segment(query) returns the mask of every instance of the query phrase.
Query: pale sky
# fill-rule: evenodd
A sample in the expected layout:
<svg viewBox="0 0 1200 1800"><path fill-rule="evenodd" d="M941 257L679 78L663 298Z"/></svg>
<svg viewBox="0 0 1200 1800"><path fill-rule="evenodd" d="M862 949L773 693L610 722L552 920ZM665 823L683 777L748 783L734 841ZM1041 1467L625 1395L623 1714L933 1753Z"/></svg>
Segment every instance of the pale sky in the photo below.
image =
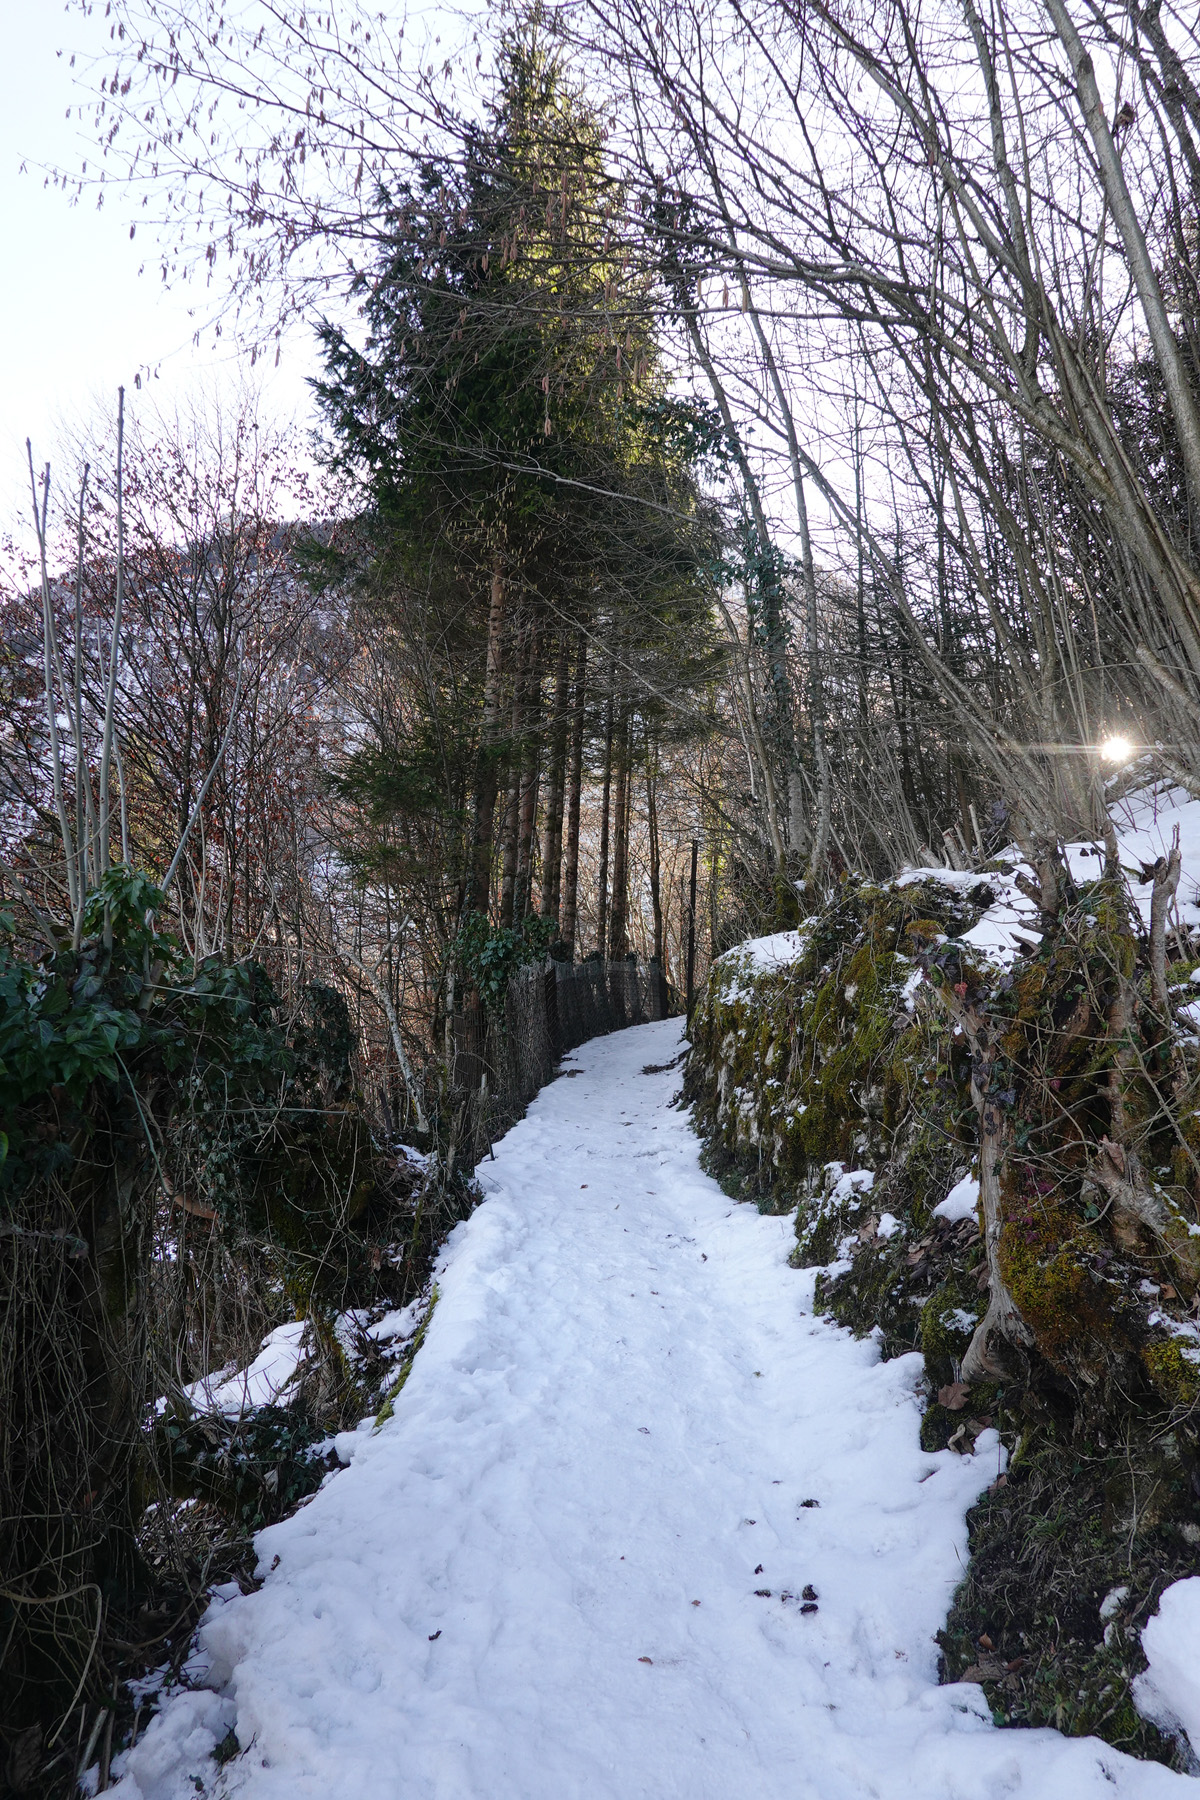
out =
<svg viewBox="0 0 1200 1800"><path fill-rule="evenodd" d="M220 389L236 379L233 352L193 348L192 339L204 295L186 286L168 293L154 269L153 238L143 226L133 243L128 236L133 213L113 187L99 213L90 198L72 208L63 193L44 186L37 164L76 166L88 149L77 122L64 116L80 99L69 66L69 50L86 53L103 39L103 5L87 20L53 0L0 0L0 35L9 69L0 116L0 240L6 249L0 292L0 536L24 530L30 513L24 439L31 436L37 463L53 459L61 425L104 408L115 415L117 388L125 383L128 407L138 407L135 376L142 372L144 394L166 409L202 384ZM274 418L306 418L309 410L304 378L317 367L310 338L298 332L283 350L279 370L269 370L260 382L263 405Z"/></svg>

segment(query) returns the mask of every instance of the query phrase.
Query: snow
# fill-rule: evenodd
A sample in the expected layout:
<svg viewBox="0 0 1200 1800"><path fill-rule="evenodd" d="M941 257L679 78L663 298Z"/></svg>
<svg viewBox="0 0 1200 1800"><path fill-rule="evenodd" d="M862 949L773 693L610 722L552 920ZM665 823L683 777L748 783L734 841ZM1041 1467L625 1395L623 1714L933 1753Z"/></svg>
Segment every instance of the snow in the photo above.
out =
<svg viewBox="0 0 1200 1800"><path fill-rule="evenodd" d="M933 1215L955 1223L963 1220L976 1218L980 1191L978 1178L968 1174L953 1186L943 1201L933 1208Z"/></svg>
<svg viewBox="0 0 1200 1800"><path fill-rule="evenodd" d="M247 1368L238 1371L233 1364L211 1373L182 1389L194 1410L240 1417L264 1405L287 1405L294 1396L289 1392L307 1354L304 1321L294 1321L277 1328L262 1340L260 1352ZM372 1323L368 1312L351 1310L338 1316L334 1331L343 1350L352 1361L358 1356L361 1336L372 1339L396 1356L402 1353L404 1340L412 1337L419 1325L422 1308L419 1302L389 1311ZM340 1456L342 1442L355 1434L340 1433L336 1441ZM165 1398L158 1402L160 1411L167 1407Z"/></svg>
<svg viewBox="0 0 1200 1800"><path fill-rule="evenodd" d="M550 1084L477 1172L488 1198L450 1237L437 1272L438 1303L390 1421L354 1434L354 1460L292 1518L259 1534L261 1590L214 1600L201 1633L211 1691L177 1694L116 1767L119 1800L193 1800L196 1793L259 1800L831 1800L1152 1800L1195 1792L1182 1777L1089 1740L995 1729L978 1686L937 1686L935 1636L967 1557L964 1511L1004 1464L995 1431L981 1433L973 1456L920 1449L919 1355L880 1362L877 1349L814 1315L814 1273L788 1269L792 1222L732 1204L699 1168L697 1139L670 1101L676 1076L640 1073L675 1056L679 1022L664 1021L592 1041L574 1054L575 1081ZM232 1718L243 1752L219 1767L208 1753Z"/></svg>
<svg viewBox="0 0 1200 1800"><path fill-rule="evenodd" d="M107 1791L127 1797L196 1794L190 1771L215 1773L211 1755L233 1727L236 1709L232 1700L202 1688L178 1692L164 1709L154 1717L133 1749L113 1761L121 1768L123 1778Z"/></svg>
<svg viewBox="0 0 1200 1800"><path fill-rule="evenodd" d="M1183 1728L1195 1753L1200 1754L1200 1577L1189 1577L1169 1585L1161 1595L1158 1612L1145 1624L1140 1638L1150 1666L1135 1682L1134 1695L1140 1712L1169 1732Z"/></svg>
<svg viewBox="0 0 1200 1800"><path fill-rule="evenodd" d="M729 1003L735 1002L745 991L741 982L751 983L761 975L775 973L791 966L802 957L807 943L807 933L803 929L784 931L745 941L717 958L709 977L719 985L722 998Z"/></svg>
<svg viewBox="0 0 1200 1800"><path fill-rule="evenodd" d="M842 1162L832 1161L824 1164L825 1184L829 1191L829 1198L834 1203L842 1202L855 1195L869 1193L875 1183L876 1176L874 1170L860 1169L846 1171Z"/></svg>
<svg viewBox="0 0 1200 1800"><path fill-rule="evenodd" d="M1175 828L1179 828L1182 874L1175 907L1182 925L1200 928L1200 801L1169 781L1148 779L1144 785L1111 804L1110 812L1117 835L1120 862L1130 882L1130 892L1145 925L1149 925L1151 885L1140 880L1141 871L1169 852ZM957 871L940 867L911 868L895 879L897 887L916 881L934 880L956 893L968 894L983 881L997 891L997 899L961 938L1001 968L1010 968L1017 954L1036 946L1041 936L1037 905L1017 886L1016 874L1033 875L1013 845L996 859L1003 866L982 872ZM1072 876L1080 883L1096 879L1103 869L1104 847L1098 842L1077 841L1063 847ZM914 987L911 977L903 998L911 1011Z"/></svg>
<svg viewBox="0 0 1200 1800"><path fill-rule="evenodd" d="M1002 968L1008 969L1022 950L1036 947L1041 937L1038 907L1020 889L1011 875L997 873L987 876L990 885L999 890L998 898L984 913L974 926L962 934L962 940Z"/></svg>
<svg viewBox="0 0 1200 1800"><path fill-rule="evenodd" d="M972 928L961 934L961 940L1000 967L1007 969L1021 950L1036 945L1040 938L1038 907L1018 887L1014 875L1024 867L1015 848L1003 853L1001 860L1010 859L1010 865L981 871L958 871L939 866L910 867L894 880L898 888L916 882L932 881L967 898L982 885L992 888L997 897ZM902 997L908 1010L913 1011L913 998L919 983L919 971L916 976L910 976Z"/></svg>
<svg viewBox="0 0 1200 1800"><path fill-rule="evenodd" d="M991 878L972 871L959 871L940 865L906 867L894 881L894 885L899 887L918 882L934 880L952 891L968 894L982 882Z"/></svg>
<svg viewBox="0 0 1200 1800"><path fill-rule="evenodd" d="M227 1369L203 1377L183 1390L196 1411L220 1413L235 1417L260 1407L279 1403L296 1374L303 1357L302 1340L305 1328L305 1321L295 1321L276 1328L263 1340L259 1356L245 1369L232 1374Z"/></svg>
<svg viewBox="0 0 1200 1800"><path fill-rule="evenodd" d="M367 1327L367 1336L382 1344L392 1342L398 1338L412 1337L418 1327L422 1311L422 1304L418 1301L400 1309L389 1311L374 1324Z"/></svg>
<svg viewBox="0 0 1200 1800"><path fill-rule="evenodd" d="M1179 916L1184 926L1200 926L1200 907L1197 903L1197 884L1200 880L1200 801L1191 797L1184 788L1163 781L1149 784L1115 803L1111 810L1118 837L1122 866L1135 875L1169 852L1175 828L1180 834L1182 876L1177 898ZM1096 875L1100 862L1081 856L1086 846L1069 846L1068 859L1077 878ZM1151 887L1133 880L1133 892L1146 926L1149 922Z"/></svg>
<svg viewBox="0 0 1200 1800"><path fill-rule="evenodd" d="M1106 1623L1114 1618L1119 1612L1130 1592L1129 1585L1119 1585L1110 1590L1104 1597L1099 1608L1099 1616L1101 1621Z"/></svg>
<svg viewBox="0 0 1200 1800"><path fill-rule="evenodd" d="M786 930L760 938L746 941L729 954L745 961L755 973L771 972L795 963L804 953L807 934L796 930Z"/></svg>

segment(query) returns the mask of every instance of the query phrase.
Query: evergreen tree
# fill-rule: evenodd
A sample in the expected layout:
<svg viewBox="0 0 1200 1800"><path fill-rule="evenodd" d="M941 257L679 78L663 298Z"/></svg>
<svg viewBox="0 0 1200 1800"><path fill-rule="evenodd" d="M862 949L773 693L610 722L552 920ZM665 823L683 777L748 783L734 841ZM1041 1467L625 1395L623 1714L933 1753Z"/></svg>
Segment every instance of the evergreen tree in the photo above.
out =
<svg viewBox="0 0 1200 1800"><path fill-rule="evenodd" d="M328 373L317 389L341 462L365 483L372 587L393 619L400 611L420 671L401 738L382 739L355 759L347 780L378 830L389 813L414 805L452 825L441 834L449 911L488 913L496 893L501 924L516 925L531 911L542 763L546 763L540 912L551 920L575 908L557 873L571 849L562 814L579 804L567 778L567 698L573 678L579 707L608 663L621 670L623 744L639 677L669 692L703 677L710 664L707 571L718 567L712 525L699 496L695 434L667 393L650 294L627 270L621 243L623 193L604 171L599 119L569 88L536 13L520 23L502 44L494 100L484 124L463 123L456 153L426 159L412 183L384 196L389 222L383 254L360 283L368 336L361 348L331 325L322 332Z"/></svg>

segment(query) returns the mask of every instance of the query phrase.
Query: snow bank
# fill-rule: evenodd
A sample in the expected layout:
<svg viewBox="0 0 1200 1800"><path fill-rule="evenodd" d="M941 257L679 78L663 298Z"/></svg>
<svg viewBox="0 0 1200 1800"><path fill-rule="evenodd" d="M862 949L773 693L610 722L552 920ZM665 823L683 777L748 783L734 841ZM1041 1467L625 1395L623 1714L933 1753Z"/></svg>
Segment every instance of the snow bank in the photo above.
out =
<svg viewBox="0 0 1200 1800"><path fill-rule="evenodd" d="M1021 864L1016 850L1006 853L1013 858L1012 865L985 872L957 871L938 866L908 869L895 879L893 886L902 887L918 882L934 882L966 898L981 887L993 889L996 898L975 925L962 934L962 940L999 966L1008 968L1021 949L1037 943L1040 937L1037 907L1020 889L1014 878Z"/></svg>
<svg viewBox="0 0 1200 1800"><path fill-rule="evenodd" d="M1185 1731L1195 1754L1200 1755L1200 1577L1190 1577L1167 1586L1161 1597L1158 1610L1141 1632L1142 1643L1149 1665L1133 1686L1135 1701L1142 1714L1167 1732Z"/></svg>
<svg viewBox="0 0 1200 1800"><path fill-rule="evenodd" d="M1200 880L1200 803L1177 785L1165 781L1151 783L1114 804L1112 812L1120 846L1122 865L1136 874L1169 852L1175 828L1179 828L1182 874L1177 900L1180 918L1187 927L1200 926L1197 885ZM1096 873L1095 847L1073 844L1067 851L1073 874L1084 879ZM1148 928L1151 892L1149 882L1134 882L1133 893Z"/></svg>
<svg viewBox="0 0 1200 1800"><path fill-rule="evenodd" d="M179 1691L167 1706L153 1718L135 1747L113 1759L113 1773L119 1778L107 1791L126 1800L193 1800L216 1772L212 1754L233 1729L236 1709L232 1700L205 1689Z"/></svg>

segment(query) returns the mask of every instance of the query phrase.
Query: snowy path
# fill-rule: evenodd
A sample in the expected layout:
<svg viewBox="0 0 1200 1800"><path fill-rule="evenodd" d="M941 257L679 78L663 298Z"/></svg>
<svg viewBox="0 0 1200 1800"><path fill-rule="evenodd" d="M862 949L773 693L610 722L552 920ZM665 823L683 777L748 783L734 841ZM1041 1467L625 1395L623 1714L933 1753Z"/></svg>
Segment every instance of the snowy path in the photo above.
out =
<svg viewBox="0 0 1200 1800"><path fill-rule="evenodd" d="M179 1800L198 1791L262 1800L884 1800L1078 1799L1195 1794L1186 1778L1056 1734L995 1732L977 1687L936 1688L934 1642L965 1551L964 1507L996 1472L995 1434L973 1460L918 1449L915 1356L880 1366L872 1348L811 1317L812 1277L786 1268L791 1224L731 1204L698 1168L696 1138L669 1102L679 1073L642 1074L677 1053L678 1021L638 1028L584 1046L479 1171L490 1198L450 1240L439 1281L441 1300L394 1417L306 1509L261 1537L263 1590L215 1608L206 1638L224 1694L186 1694L167 1707L127 1762L124 1800ZM245 1752L219 1772L203 1755L234 1720ZM810 1583L819 1610L801 1611Z"/></svg>

